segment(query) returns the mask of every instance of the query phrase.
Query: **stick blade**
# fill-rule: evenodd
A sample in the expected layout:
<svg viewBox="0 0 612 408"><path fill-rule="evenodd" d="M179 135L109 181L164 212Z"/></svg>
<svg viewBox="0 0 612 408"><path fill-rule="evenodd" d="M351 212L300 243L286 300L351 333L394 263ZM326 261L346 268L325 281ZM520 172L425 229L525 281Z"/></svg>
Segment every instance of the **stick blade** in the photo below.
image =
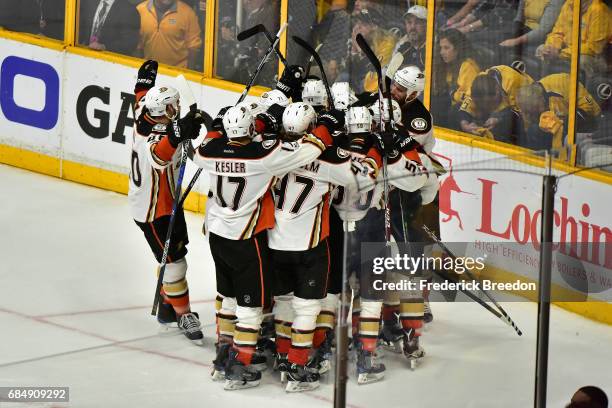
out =
<svg viewBox="0 0 612 408"><path fill-rule="evenodd" d="M403 63L404 61L404 55L398 52L394 54L391 60L387 66L386 75L388 77L392 79L396 72Z"/></svg>
<svg viewBox="0 0 612 408"><path fill-rule="evenodd" d="M261 32L265 32L266 31L265 27L261 24L259 24L254 26L239 33L237 36L238 41L243 41Z"/></svg>
<svg viewBox="0 0 612 408"><path fill-rule="evenodd" d="M197 109L197 101L186 79L183 74L176 77L177 83L177 89L179 92L183 105L188 105L191 111Z"/></svg>

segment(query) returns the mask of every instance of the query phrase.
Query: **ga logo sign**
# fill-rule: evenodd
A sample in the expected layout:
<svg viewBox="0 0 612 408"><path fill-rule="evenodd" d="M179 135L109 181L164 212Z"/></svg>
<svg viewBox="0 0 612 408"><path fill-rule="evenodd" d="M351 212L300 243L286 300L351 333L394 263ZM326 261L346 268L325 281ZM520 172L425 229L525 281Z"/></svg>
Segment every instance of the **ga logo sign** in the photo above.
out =
<svg viewBox="0 0 612 408"><path fill-rule="evenodd" d="M60 79L58 73L51 65L41 62L14 56L7 56L0 66L0 107L5 117L10 121L41 129L48 130L54 128L57 123L59 116ZM40 111L18 105L15 96L15 80L19 75L40 80L45 84L44 105ZM20 95L20 99L36 97L35 95ZM26 92L26 90L19 90L19 92Z"/></svg>

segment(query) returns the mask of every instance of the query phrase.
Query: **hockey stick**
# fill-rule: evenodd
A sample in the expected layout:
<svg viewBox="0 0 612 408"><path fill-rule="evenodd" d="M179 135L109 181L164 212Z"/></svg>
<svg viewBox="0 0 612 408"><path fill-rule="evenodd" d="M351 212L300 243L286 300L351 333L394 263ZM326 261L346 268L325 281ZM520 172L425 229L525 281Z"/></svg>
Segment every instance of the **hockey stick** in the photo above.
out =
<svg viewBox="0 0 612 408"><path fill-rule="evenodd" d="M157 311L161 295L161 290L165 268L166 268L171 236L180 202L182 181L184 176L187 160L187 148L186 143L192 143L188 140L181 143L182 151L180 161L179 160L180 166L175 191L176 197L175 197L171 213L162 256L153 304L151 314L153 316L157 315ZM178 125L178 121L174 119L173 123L174 133L180 137L180 129ZM194 111L198 108L195 103L190 106L190 111Z"/></svg>
<svg viewBox="0 0 612 408"><path fill-rule="evenodd" d="M309 44L301 38L296 36L291 36L294 41L308 52L317 64L321 72L321 76L325 87L328 98L330 108L335 110L335 106L331 92L328 80L324 70L323 64L317 51Z"/></svg>
<svg viewBox="0 0 612 408"><path fill-rule="evenodd" d="M305 78L309 78L308 77L310 73L311 67L314 60L314 57L311 55L307 63L305 70ZM321 42L315 49L318 55L319 50L322 48L323 44Z"/></svg>
<svg viewBox="0 0 612 408"><path fill-rule="evenodd" d="M286 58L282 54L278 48L278 44L275 40L280 36L280 32L275 39L263 24L259 24L254 26L239 33L237 36L238 41L243 41L259 33L263 33L271 44L276 44L273 50L284 65L287 66L288 64Z"/></svg>
<svg viewBox="0 0 612 408"><path fill-rule="evenodd" d="M256 70L251 76L247 85L236 103L237 104L241 103L246 97L249 91L253 85L257 77L268 59L270 54L274 51L274 47L278 45L280 37L289 24L285 23L278 32L275 40L268 49L259 64ZM187 196L195 184L203 169L199 167L184 192L181 199L180 203L181 207ZM247 35L242 39L248 38L258 32L257 26L239 33L239 38L241 34Z"/></svg>
<svg viewBox="0 0 612 408"><path fill-rule="evenodd" d="M477 296L468 290L464 289L459 289L460 291L490 312L505 323L508 324L507 320L503 317L501 313L500 313L485 302ZM449 276L444 274L437 270L433 270L433 272L443 279L449 281L453 283L457 283L459 281L454 279Z"/></svg>
<svg viewBox="0 0 612 408"><path fill-rule="evenodd" d="M372 50L363 36L359 33L356 37L356 41L359 46L375 69L377 77L379 98L380 122L380 129L381 133L384 132L383 115L383 86L382 70L380 62ZM384 212L385 222L385 235L386 245L390 246L391 230L391 225L389 199L389 189L387 167L387 155L383 153L383 179L385 214Z"/></svg>
<svg viewBox="0 0 612 408"><path fill-rule="evenodd" d="M502 306L497 303L497 302L488 291L481 288L480 290L484 293L499 310L502 316L504 316L500 318L507 324L513 328L520 337L522 332L511 318L503 308ZM457 258L449 248L438 238L434 232L430 230L427 226L422 226L423 230L447 253L453 258ZM468 277L474 281L478 281L474 275L466 268L465 272Z"/></svg>
<svg viewBox="0 0 612 408"><path fill-rule="evenodd" d="M273 42L267 50L255 71L252 75L249 81L237 102L237 104L243 101L246 97L250 89L253 85L257 76L267 61L271 53L274 52L276 47L280 41L280 37L285 30L287 29L288 23L284 23L280 28Z"/></svg>

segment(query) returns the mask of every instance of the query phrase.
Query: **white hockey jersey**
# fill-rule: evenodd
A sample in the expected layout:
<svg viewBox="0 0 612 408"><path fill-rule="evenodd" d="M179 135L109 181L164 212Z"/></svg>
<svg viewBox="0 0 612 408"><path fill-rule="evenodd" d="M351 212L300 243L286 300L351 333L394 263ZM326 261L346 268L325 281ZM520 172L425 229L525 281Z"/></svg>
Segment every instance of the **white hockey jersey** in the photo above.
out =
<svg viewBox="0 0 612 408"><path fill-rule="evenodd" d="M372 167L368 164L353 161L349 152L338 147L330 147L316 160L290 172L277 182L275 190L276 212L275 210L276 225L268 232L268 244L271 249L289 251L303 251L315 247L322 241L329 236L329 220L330 196L335 186L349 186L349 189L358 189L362 191L373 188L375 183L376 166Z"/></svg>
<svg viewBox="0 0 612 408"><path fill-rule="evenodd" d="M271 190L277 177L283 176L290 171L313 161L333 142L326 127L320 126L296 142L282 142L274 140L244 144L223 138L216 132L210 132L192 160L210 175L210 195L207 207L207 227L210 232L228 239L239 240L248 239L260 232L274 227L274 203Z"/></svg>
<svg viewBox="0 0 612 408"><path fill-rule="evenodd" d="M166 125L149 123L153 126L152 134L140 134L135 124L132 139L131 162L129 180L128 200L132 217L139 222L150 222L163 216L170 215L175 197L176 178L177 178L181 152L170 145L166 132ZM137 102L135 112L135 117L139 117L143 108L139 102L147 92L137 94Z"/></svg>
<svg viewBox="0 0 612 408"><path fill-rule="evenodd" d="M387 178L390 188L397 188L407 191L416 191L423 187L428 179L427 167L422 163L430 161L427 155L421 154L414 150L401 154L397 151L393 152L387 161ZM338 188L334 197L333 204L342 220L352 222L361 220L372 207L382 209L384 205L383 199L384 189L384 172L379 170L374 189L365 190L359 189ZM351 144L351 155L355 158L363 158L365 151L371 148L364 139L352 139Z"/></svg>

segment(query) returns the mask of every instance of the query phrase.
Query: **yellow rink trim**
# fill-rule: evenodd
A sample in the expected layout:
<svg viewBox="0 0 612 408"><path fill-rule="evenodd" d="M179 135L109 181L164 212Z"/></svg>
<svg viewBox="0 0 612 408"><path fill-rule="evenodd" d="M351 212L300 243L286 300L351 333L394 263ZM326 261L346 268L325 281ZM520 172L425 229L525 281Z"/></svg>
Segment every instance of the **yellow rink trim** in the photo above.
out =
<svg viewBox="0 0 612 408"><path fill-rule="evenodd" d="M128 176L124 174L58 158L16 147L0 144L0 163L9 165L55 177L127 195L128 189ZM184 205L185 210L204 213L207 196L192 191L187 198Z"/></svg>

